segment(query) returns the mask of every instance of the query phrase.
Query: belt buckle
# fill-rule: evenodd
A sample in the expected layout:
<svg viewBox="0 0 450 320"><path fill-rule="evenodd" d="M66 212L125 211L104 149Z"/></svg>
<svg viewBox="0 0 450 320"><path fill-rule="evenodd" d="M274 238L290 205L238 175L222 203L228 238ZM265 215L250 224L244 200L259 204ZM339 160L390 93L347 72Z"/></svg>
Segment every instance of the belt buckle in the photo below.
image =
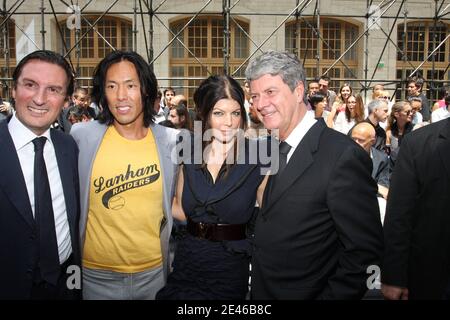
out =
<svg viewBox="0 0 450 320"><path fill-rule="evenodd" d="M198 225L199 227L199 236L202 238L206 239L206 235L208 231L208 225L204 224L206 223L201 222L200 221Z"/></svg>

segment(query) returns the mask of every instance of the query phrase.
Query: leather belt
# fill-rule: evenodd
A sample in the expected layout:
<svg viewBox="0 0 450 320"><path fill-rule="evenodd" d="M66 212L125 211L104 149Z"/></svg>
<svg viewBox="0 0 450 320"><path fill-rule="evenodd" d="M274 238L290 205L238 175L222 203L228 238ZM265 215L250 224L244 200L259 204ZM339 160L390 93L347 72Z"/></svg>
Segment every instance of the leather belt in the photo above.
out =
<svg viewBox="0 0 450 320"><path fill-rule="evenodd" d="M215 224L200 222L195 222L188 217L187 220L187 230L192 236L212 241L235 240L242 240L246 238L246 224Z"/></svg>

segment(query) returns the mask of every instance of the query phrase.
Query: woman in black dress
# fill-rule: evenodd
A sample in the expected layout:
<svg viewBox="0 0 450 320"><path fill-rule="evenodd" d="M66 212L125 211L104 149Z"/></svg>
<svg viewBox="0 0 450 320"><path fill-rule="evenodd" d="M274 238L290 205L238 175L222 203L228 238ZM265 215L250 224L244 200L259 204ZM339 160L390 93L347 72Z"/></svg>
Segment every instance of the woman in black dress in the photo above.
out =
<svg viewBox="0 0 450 320"><path fill-rule="evenodd" d="M258 160L254 158L255 149L250 145L256 142L258 148L263 141L238 140L244 138L240 129L245 129L246 117L244 106L244 93L239 84L230 76L211 76L200 84L193 97L197 110L197 118L202 121L203 139L193 138L202 143L202 162L196 164L185 161L180 170L177 187L172 209L174 218L187 221L187 232L177 243L173 267L173 272L169 275L167 284L157 295L157 299L245 299L248 290L249 270L249 262L251 247L248 226L254 212L256 198L260 204L266 180Z"/></svg>

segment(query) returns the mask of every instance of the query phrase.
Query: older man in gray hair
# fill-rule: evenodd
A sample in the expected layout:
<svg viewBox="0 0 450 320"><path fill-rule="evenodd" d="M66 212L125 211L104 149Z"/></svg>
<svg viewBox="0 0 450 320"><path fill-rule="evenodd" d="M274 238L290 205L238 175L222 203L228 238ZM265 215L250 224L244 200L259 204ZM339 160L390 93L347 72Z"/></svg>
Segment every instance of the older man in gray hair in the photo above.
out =
<svg viewBox="0 0 450 320"><path fill-rule="evenodd" d="M309 113L303 100L305 87L305 75L302 65L295 56L270 50L252 61L247 68L246 76L250 83L250 91L254 106L267 129L279 132L280 146L279 160L280 166L278 172L270 177L264 195L263 205L256 221L252 267L252 299L360 299L367 290L368 266L379 265L382 248L382 229L379 217L377 199L377 187L371 176L372 163L368 154L348 137L328 128L322 120L317 120Z"/></svg>
<svg viewBox="0 0 450 320"><path fill-rule="evenodd" d="M371 101L367 106L368 110L368 117L363 121L372 125L375 130L376 138L375 142L373 145L374 148L381 151L385 151L386 147L386 133L384 129L380 125L380 123L385 123L389 115L388 110L388 104L384 100L380 100L376 99ZM352 136L353 127L347 135Z"/></svg>

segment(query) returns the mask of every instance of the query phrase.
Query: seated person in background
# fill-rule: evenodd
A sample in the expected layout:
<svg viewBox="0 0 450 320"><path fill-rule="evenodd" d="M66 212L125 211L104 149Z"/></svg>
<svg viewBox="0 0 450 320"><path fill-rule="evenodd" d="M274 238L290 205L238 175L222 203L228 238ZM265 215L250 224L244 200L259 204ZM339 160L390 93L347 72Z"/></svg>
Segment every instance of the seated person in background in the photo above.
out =
<svg viewBox="0 0 450 320"><path fill-rule="evenodd" d="M412 119L411 124L412 122L413 126L419 123L423 122L423 117L421 113L420 112L422 108L422 102L421 98L415 97L410 97L408 100L411 106L412 110Z"/></svg>
<svg viewBox="0 0 450 320"><path fill-rule="evenodd" d="M444 100L446 105L445 108L439 108L432 112L431 118L431 122L433 123L447 118L450 117L450 95L447 95Z"/></svg>
<svg viewBox="0 0 450 320"><path fill-rule="evenodd" d="M368 107L368 111L369 115L364 121L370 124L374 127L376 134L376 140L374 146L377 150L385 151L386 147L386 131L382 128L380 124L383 123L385 124L389 114L388 111L388 105L385 100L381 100L375 99L369 103Z"/></svg>
<svg viewBox="0 0 450 320"><path fill-rule="evenodd" d="M255 138L267 136L269 132L264 126L262 122L259 118L256 111L251 99L250 98L249 103L250 103L248 115L248 127L246 131L245 132L245 136L248 138Z"/></svg>
<svg viewBox="0 0 450 320"><path fill-rule="evenodd" d="M162 126L175 129L175 125L169 120L164 120L158 123L158 124Z"/></svg>
<svg viewBox="0 0 450 320"><path fill-rule="evenodd" d="M388 123L386 131L386 146L389 151L392 169L395 163L400 146L404 136L413 130L413 125L411 124L412 118L412 107L408 101L397 101L392 107L390 115L388 119Z"/></svg>
<svg viewBox="0 0 450 320"><path fill-rule="evenodd" d="M68 121L73 125L73 124L81 122L86 122L92 120L92 118L86 108L81 107L77 105L74 105L69 108L67 116Z"/></svg>
<svg viewBox="0 0 450 320"><path fill-rule="evenodd" d="M192 128L193 128L193 124L195 120L195 112L191 109L189 108L188 103L186 96L180 94L173 97L170 102L170 107L177 106L181 104L184 104L186 107L188 111L189 117L190 115L190 120Z"/></svg>
<svg viewBox="0 0 450 320"><path fill-rule="evenodd" d="M376 135L374 127L370 124L366 122L361 122L352 129L351 136L353 140L357 143L367 152L368 152L372 160L373 165L372 174L372 178L377 182L378 188L378 196L381 220L383 223L387 197L389 191L390 179L389 160L386 154L382 151L375 149L373 146L376 140Z"/></svg>
<svg viewBox="0 0 450 320"><path fill-rule="evenodd" d="M355 95L350 95L347 100L347 103L344 104L345 108L344 112L340 112L335 118L336 112L336 102L333 106L332 110L328 116L326 121L328 126L346 135L354 125L360 122L364 119L364 112L357 107L357 101Z"/></svg>
<svg viewBox="0 0 450 320"><path fill-rule="evenodd" d="M190 131L192 131L191 117L190 116L188 112L188 110L185 104L181 103L178 105L172 106L169 112L169 116L168 119L172 122L176 129L186 129Z"/></svg>
<svg viewBox="0 0 450 320"><path fill-rule="evenodd" d="M312 110L312 105L310 101L310 97L318 93L322 94L324 96L326 95L321 92L319 92L319 81L318 79L314 79L308 82L308 91L306 97L306 101L307 111ZM328 102L328 98L325 102L325 109L326 107Z"/></svg>
<svg viewBox="0 0 450 320"><path fill-rule="evenodd" d="M438 100L433 104L432 109L431 111L433 112L438 109L441 108L446 108L445 99L445 97L449 95L449 94L446 87L444 86L443 86L437 89L437 98Z"/></svg>
<svg viewBox="0 0 450 320"><path fill-rule="evenodd" d="M314 114L314 118L320 118L327 119L329 112L325 110L325 109L327 102L327 97L321 93L320 92L312 95L308 97L309 99L309 103L311 107L311 110L307 112L313 112Z"/></svg>

